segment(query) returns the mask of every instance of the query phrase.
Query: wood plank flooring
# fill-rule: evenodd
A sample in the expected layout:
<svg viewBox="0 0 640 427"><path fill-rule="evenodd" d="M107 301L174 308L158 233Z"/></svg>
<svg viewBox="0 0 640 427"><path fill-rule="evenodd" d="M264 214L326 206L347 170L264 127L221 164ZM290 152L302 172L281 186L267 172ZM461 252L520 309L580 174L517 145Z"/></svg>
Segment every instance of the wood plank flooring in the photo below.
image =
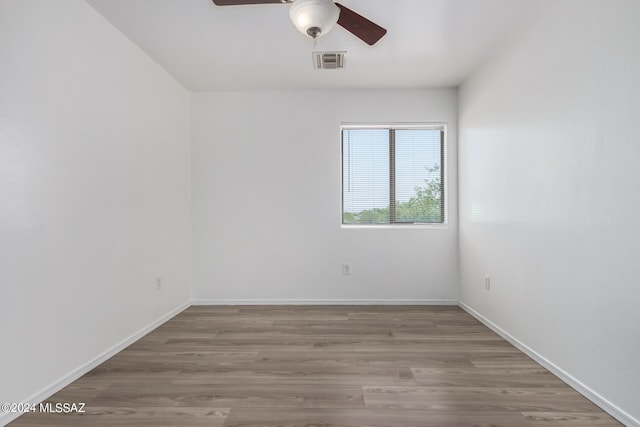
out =
<svg viewBox="0 0 640 427"><path fill-rule="evenodd" d="M27 413L13 422L14 426L212 426L229 427L252 426L372 426L385 427L426 426L512 426L535 427L568 426L619 426L618 422L459 308L452 306L193 306L53 396L47 402L86 402L85 414Z"/></svg>

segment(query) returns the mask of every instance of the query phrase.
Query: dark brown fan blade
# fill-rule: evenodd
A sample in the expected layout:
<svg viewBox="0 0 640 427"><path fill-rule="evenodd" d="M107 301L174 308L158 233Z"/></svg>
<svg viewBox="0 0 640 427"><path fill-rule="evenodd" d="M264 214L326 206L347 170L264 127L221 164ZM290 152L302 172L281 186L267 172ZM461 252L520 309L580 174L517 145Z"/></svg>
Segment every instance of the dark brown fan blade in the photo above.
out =
<svg viewBox="0 0 640 427"><path fill-rule="evenodd" d="M282 3L286 3L281 0L213 0L213 3L218 6L246 5L253 4L261 4Z"/></svg>
<svg viewBox="0 0 640 427"><path fill-rule="evenodd" d="M387 30L344 6L338 3L334 3L340 8L340 14L337 23L351 33L362 40L369 45L373 45L381 39L387 32Z"/></svg>

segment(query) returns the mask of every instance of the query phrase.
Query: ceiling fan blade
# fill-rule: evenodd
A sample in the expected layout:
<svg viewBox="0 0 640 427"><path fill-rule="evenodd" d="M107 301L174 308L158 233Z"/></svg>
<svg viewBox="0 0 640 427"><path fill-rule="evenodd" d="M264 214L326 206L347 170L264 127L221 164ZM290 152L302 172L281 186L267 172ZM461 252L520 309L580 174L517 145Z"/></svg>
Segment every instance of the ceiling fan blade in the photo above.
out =
<svg viewBox="0 0 640 427"><path fill-rule="evenodd" d="M362 40L369 45L373 45L381 39L387 32L387 30L339 3L335 3L340 9L340 14L337 23L351 33Z"/></svg>
<svg viewBox="0 0 640 427"><path fill-rule="evenodd" d="M246 5L255 4L262 4L281 3L285 3L281 0L213 0L213 3L218 6Z"/></svg>

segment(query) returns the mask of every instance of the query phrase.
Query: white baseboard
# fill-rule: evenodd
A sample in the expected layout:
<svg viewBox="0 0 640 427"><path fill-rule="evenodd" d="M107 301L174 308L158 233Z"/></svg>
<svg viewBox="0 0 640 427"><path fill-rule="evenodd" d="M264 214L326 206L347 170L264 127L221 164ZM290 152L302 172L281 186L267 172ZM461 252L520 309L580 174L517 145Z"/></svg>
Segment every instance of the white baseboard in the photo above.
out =
<svg viewBox="0 0 640 427"><path fill-rule="evenodd" d="M77 368L51 384L45 387L38 392L23 401L35 404L40 403L93 369L164 323L186 309L191 306L191 302L186 302L170 312L115 345L96 357ZM22 415L21 413L8 413L0 415L0 427L5 425Z"/></svg>
<svg viewBox="0 0 640 427"><path fill-rule="evenodd" d="M454 299L196 299L192 301L192 305L458 305L458 301Z"/></svg>
<svg viewBox="0 0 640 427"><path fill-rule="evenodd" d="M551 372L588 399L622 423L629 427L633 426L640 427L640 421L629 414L593 390L540 354L482 315L463 302L459 301L459 306L486 326Z"/></svg>

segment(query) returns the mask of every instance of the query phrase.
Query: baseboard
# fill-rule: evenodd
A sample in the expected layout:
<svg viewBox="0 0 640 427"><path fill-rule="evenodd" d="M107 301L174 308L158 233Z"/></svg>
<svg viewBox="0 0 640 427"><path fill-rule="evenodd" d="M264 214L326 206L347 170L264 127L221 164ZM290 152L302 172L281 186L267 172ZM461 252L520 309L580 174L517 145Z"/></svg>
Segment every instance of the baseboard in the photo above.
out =
<svg viewBox="0 0 640 427"><path fill-rule="evenodd" d="M196 299L192 301L192 305L457 305L458 301L454 299Z"/></svg>
<svg viewBox="0 0 640 427"><path fill-rule="evenodd" d="M551 372L588 399L622 423L629 427L633 426L640 427L640 421L629 414L596 392L528 346L460 300L458 305L467 312L521 351Z"/></svg>
<svg viewBox="0 0 640 427"><path fill-rule="evenodd" d="M127 347L181 312L191 306L191 302L186 302L178 307L115 345L93 359L82 365L23 401L35 404L42 402L60 390L73 382ZM19 417L22 413L7 413L0 416L0 426L3 426Z"/></svg>

